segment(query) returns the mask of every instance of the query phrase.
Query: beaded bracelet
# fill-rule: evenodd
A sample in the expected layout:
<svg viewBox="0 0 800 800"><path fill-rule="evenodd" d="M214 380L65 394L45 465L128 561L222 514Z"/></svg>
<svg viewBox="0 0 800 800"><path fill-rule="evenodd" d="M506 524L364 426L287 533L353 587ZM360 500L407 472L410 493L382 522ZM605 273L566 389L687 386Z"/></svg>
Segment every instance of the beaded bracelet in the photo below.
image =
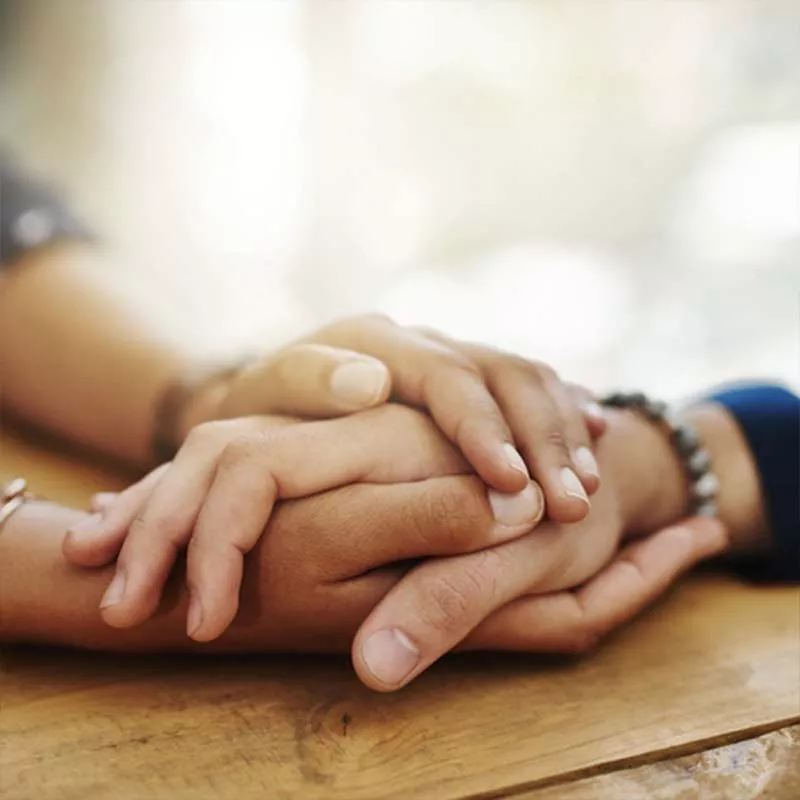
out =
<svg viewBox="0 0 800 800"><path fill-rule="evenodd" d="M25 480L21 478L16 478L3 485L0 489L0 527L28 500L33 499L33 495L27 491L27 484Z"/></svg>
<svg viewBox="0 0 800 800"><path fill-rule="evenodd" d="M690 487L687 513L691 516L717 517L717 497L719 490L719 479L712 469L710 454L703 446L699 435L691 425L677 420L670 412L666 403L650 399L641 392L631 393L615 392L601 399L601 404L609 408L626 409L639 413L665 431L679 456Z"/></svg>

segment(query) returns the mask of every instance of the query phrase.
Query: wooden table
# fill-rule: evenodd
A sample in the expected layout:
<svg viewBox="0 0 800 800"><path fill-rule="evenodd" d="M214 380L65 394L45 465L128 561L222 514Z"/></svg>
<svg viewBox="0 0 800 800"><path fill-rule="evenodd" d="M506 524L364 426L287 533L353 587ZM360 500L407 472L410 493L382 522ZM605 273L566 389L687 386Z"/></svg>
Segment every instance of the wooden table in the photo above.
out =
<svg viewBox="0 0 800 800"><path fill-rule="evenodd" d="M482 654L447 658L412 686L395 695L376 695L361 687L344 658L254 657L209 658L113 656L18 647L6 648L3 658L0 769L0 795L7 800L175 798L285 799L462 798L513 797L528 800L727 800L800 798L800 604L796 588L752 587L731 577L697 575L685 581L663 601L588 657L580 660ZM35 489L56 500L83 505L92 491L121 485L101 469L5 434L0 474L26 474Z"/></svg>

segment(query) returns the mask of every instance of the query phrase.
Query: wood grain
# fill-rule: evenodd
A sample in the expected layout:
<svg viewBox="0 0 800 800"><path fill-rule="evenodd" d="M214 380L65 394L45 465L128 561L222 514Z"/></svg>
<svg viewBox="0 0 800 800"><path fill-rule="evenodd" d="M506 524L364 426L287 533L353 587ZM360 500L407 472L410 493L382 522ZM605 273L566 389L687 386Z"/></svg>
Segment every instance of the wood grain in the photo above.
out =
<svg viewBox="0 0 800 800"><path fill-rule="evenodd" d="M514 800L641 800L758 800L797 800L800 796L800 725L792 727L703 752L592 778L513 795Z"/></svg>
<svg viewBox="0 0 800 800"><path fill-rule="evenodd" d="M514 795L540 784L567 780L716 745L800 721L800 607L795 587L751 587L730 577L697 574L590 657L578 660L481 654L449 657L411 687L395 695L374 695L358 684L345 658L241 657L232 658L116 657L68 651L7 648L3 656L0 767L0 793L6 800L182 798L293 799L458 798ZM2 450L4 473L26 473L32 484L55 499L84 504L91 491L120 485L99 471L62 456L40 453L20 441L7 439Z"/></svg>

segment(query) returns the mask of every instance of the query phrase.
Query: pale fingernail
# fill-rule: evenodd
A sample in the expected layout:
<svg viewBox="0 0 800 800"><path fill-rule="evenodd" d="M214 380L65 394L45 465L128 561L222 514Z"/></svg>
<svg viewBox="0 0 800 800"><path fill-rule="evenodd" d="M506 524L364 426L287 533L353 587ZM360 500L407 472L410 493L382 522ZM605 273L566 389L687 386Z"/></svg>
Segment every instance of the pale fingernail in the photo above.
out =
<svg viewBox="0 0 800 800"><path fill-rule="evenodd" d="M91 501L91 507L93 511L98 512L102 511L118 497L118 493L110 492L100 492L92 496Z"/></svg>
<svg viewBox="0 0 800 800"><path fill-rule="evenodd" d="M514 469L523 473L526 477L530 477L528 469L523 458L516 448L511 443L505 443L503 446L509 465Z"/></svg>
<svg viewBox="0 0 800 800"><path fill-rule="evenodd" d="M416 666L420 657L419 651L402 631L395 629L385 629L372 634L366 641L362 647L361 653L364 663L378 682L387 686L394 686L400 684L406 679Z"/></svg>
<svg viewBox="0 0 800 800"><path fill-rule="evenodd" d="M385 390L388 377L387 368L378 360L364 359L345 362L336 368L333 372L330 379L330 386L334 395L348 403L361 407L376 403Z"/></svg>
<svg viewBox="0 0 800 800"><path fill-rule="evenodd" d="M190 600L187 618L187 635L191 638L196 634L202 624L203 618L203 611L202 606L196 594L193 591L190 596Z"/></svg>
<svg viewBox="0 0 800 800"><path fill-rule="evenodd" d="M586 402L583 407L584 413L585 415L600 419L605 419L605 412L602 406L595 401L591 400Z"/></svg>
<svg viewBox="0 0 800 800"><path fill-rule="evenodd" d="M573 454L573 460L577 467L583 472L599 478L599 468L596 460L592 452L589 448L583 446L576 449Z"/></svg>
<svg viewBox="0 0 800 800"><path fill-rule="evenodd" d="M99 532L102 527L103 517L101 513L96 513L81 520L68 529L68 533L73 540L80 540L91 538Z"/></svg>
<svg viewBox="0 0 800 800"><path fill-rule="evenodd" d="M495 490L488 490L488 498L494 519L502 525L515 527L522 524L534 522L541 516L543 509L543 500L541 492L535 484L529 483L525 489L518 493L512 494L502 493Z"/></svg>
<svg viewBox="0 0 800 800"><path fill-rule="evenodd" d="M567 467L563 467L560 473L561 482L564 492L568 496L575 497L582 500L588 504L589 502L586 492L580 480L573 470Z"/></svg>
<svg viewBox="0 0 800 800"><path fill-rule="evenodd" d="M122 572L117 572L108 587L100 603L100 608L103 609L116 605L121 602L124 596L126 583L126 578Z"/></svg>

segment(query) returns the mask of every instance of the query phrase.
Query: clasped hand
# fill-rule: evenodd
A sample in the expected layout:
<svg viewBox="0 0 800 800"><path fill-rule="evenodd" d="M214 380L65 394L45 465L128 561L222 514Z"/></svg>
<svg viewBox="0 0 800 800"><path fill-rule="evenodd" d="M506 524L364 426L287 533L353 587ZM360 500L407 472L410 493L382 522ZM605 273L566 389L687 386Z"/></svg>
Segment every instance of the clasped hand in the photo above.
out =
<svg viewBox="0 0 800 800"><path fill-rule="evenodd" d="M683 570L724 547L724 531L713 521L694 520L627 543L625 533L642 527L618 477L619 442L626 440L613 421L593 454L593 438L604 434L606 422L587 392L563 384L548 367L482 347L453 342L430 332L402 329L384 318L368 317L337 324L233 377L213 416L238 415L195 426L177 456L113 499L65 537L64 552L73 563L93 567L116 561L116 571L101 606L103 618L114 627L137 626L155 614L180 552L186 548L186 583L190 591L186 633L197 641L235 649L245 631L250 642L256 629L263 649L338 650L351 646L356 670L367 686L387 691L406 684L453 647L577 651L590 646L656 596ZM360 375L374 386L363 391L360 408L368 408L355 415L308 421L268 412L326 415L359 412L358 402L347 408L330 401L330 387L309 386L309 375L332 376L341 364L366 364ZM381 404L390 395L407 405ZM270 393L256 390L262 381L270 384Z"/></svg>

